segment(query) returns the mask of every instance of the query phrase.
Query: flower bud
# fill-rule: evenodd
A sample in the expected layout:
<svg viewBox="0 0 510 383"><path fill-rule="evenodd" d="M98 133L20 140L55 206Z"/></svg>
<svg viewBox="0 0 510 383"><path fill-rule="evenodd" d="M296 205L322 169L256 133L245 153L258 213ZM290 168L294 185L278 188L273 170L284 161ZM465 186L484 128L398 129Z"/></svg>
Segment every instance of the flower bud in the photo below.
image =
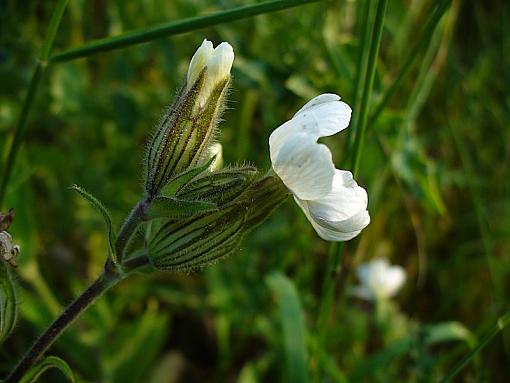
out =
<svg viewBox="0 0 510 383"><path fill-rule="evenodd" d="M203 43L197 50L191 60L188 70L186 87L189 91L199 79L203 71L205 79L202 86L199 91L198 102L200 106L204 105L215 87L219 84L230 78L230 73L234 58L234 54L232 46L228 42L223 42L214 49L212 43L205 38Z"/></svg>
<svg viewBox="0 0 510 383"><path fill-rule="evenodd" d="M169 181L188 169L199 165L208 159L209 150L224 103L225 95L227 91L234 54L231 46L227 43L222 43L214 50L211 42L204 40L190 62L186 85L180 93L174 104L165 114L161 120L148 146L146 159L145 182L146 194L151 198L157 196L161 190Z"/></svg>
<svg viewBox="0 0 510 383"><path fill-rule="evenodd" d="M216 211L197 215L188 219L176 221L170 220L160 224L158 228L150 233L148 240L148 257L155 268L175 271L184 270L192 270L206 265L214 261L231 254L238 249L243 236L269 216L275 208L283 202L289 194L284 184L275 176L267 176L254 182L234 199L222 206Z"/></svg>
<svg viewBox="0 0 510 383"><path fill-rule="evenodd" d="M19 255L20 251L20 246L12 243L12 238L10 234L6 231L0 231L0 262L4 261L14 266L16 265L15 258Z"/></svg>

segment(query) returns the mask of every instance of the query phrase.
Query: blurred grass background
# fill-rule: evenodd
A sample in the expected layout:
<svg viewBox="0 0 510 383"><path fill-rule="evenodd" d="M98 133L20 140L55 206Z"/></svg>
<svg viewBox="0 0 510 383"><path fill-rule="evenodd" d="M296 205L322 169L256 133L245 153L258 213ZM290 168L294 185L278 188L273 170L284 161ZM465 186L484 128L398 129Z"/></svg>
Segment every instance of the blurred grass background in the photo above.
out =
<svg viewBox="0 0 510 383"><path fill-rule="evenodd" d="M289 382L302 357L307 359L306 369L316 381L435 382L451 368L510 305L510 162L509 95L510 8L506 2L454 2L378 119L368 126L357 181L368 190L372 222L359 238L345 245L343 264L349 270L372 257L385 256L406 268L409 280L388 312L384 326L375 319L374 308L339 291L321 340L316 324L329 245L318 237L295 204L289 201L245 240L240 253L200 273L140 275L123 282L88 311L51 349L69 363L80 381L131 382ZM100 271L108 248L100 216L68 188L75 183L92 192L109 207L118 224L141 195L141 163L147 136L183 82L189 59L205 36L214 42L229 41L236 52L229 106L220 129L226 162L249 162L264 170L269 167L268 135L310 98L324 92L337 92L350 106L358 106L356 82L363 24L362 1L326 1L236 21L52 66L44 77L28 121L28 132L10 183L4 207L15 207L17 216L10 232L23 248L17 271L22 314L15 332L0 348L0 377L7 371L37 335ZM101 37L248 4L240 0L198 0L70 1L56 35L54 53ZM42 41L56 1L0 1L0 151L4 159ZM434 0L389 1L371 100L371 112L395 80L434 6ZM500 335L457 377L460 382L507 382L510 377L509 359ZM338 166L348 164L347 149L353 128L326 140ZM306 354L295 356L289 339L292 333L305 340ZM351 272L344 287L357 283ZM58 382L58 375L47 374L46 379Z"/></svg>

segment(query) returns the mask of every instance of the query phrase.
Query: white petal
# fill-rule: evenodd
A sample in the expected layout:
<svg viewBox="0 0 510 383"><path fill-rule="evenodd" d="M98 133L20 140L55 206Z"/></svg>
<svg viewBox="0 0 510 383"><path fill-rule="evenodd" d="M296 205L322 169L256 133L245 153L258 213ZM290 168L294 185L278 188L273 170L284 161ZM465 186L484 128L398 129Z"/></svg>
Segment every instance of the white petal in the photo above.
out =
<svg viewBox="0 0 510 383"><path fill-rule="evenodd" d="M345 232L343 227L337 228L333 228L330 226L318 221L310 214L309 207L309 201L304 201L294 197L295 200L298 205L303 211L317 233L322 239L329 241L347 241L357 236L362 230L354 231L350 231L350 227L348 226L345 227Z"/></svg>
<svg viewBox="0 0 510 383"><path fill-rule="evenodd" d="M335 170L330 150L324 145L316 143L313 137L306 134L300 133L292 136L285 141L273 162L273 169L295 196L304 200L308 200L320 198L328 194L331 190Z"/></svg>
<svg viewBox="0 0 510 383"><path fill-rule="evenodd" d="M350 172L336 169L333 184L332 191L324 197L307 201L303 201L295 197L296 202L303 210L314 228L321 238L331 241L346 241L351 239L358 235L370 222L370 215L366 209L368 201L367 194L365 190L357 185Z"/></svg>
<svg viewBox="0 0 510 383"><path fill-rule="evenodd" d="M393 297L405 282L406 276L404 269L399 266L390 266L387 260L383 258L379 258L365 263L359 266L356 271L358 277L363 287L371 291L373 296L386 299Z"/></svg>
<svg viewBox="0 0 510 383"><path fill-rule="evenodd" d="M368 203L368 197L366 191L354 181L350 172L342 170L336 169L333 181L332 189L330 193L324 197L310 202L309 206L310 212L315 219L319 221L332 222L338 222L346 220L366 210ZM357 229L361 230L364 226Z"/></svg>
<svg viewBox="0 0 510 383"><path fill-rule="evenodd" d="M209 58L207 62L207 81L211 82L213 87L228 76L230 75L230 73L234 59L234 52L232 47L228 42L223 42L215 48L213 54Z"/></svg>
<svg viewBox="0 0 510 383"><path fill-rule="evenodd" d="M350 121L352 110L347 104L341 101L332 101L328 102L317 104L303 108L294 116L292 120L294 123L297 130L309 133L313 135L318 139L320 137L330 136L339 132L348 127Z"/></svg>
<svg viewBox="0 0 510 383"><path fill-rule="evenodd" d="M390 297L394 296L404 283L406 278L405 272L403 268L399 266L391 266L386 272L386 279L385 283L386 291L386 297Z"/></svg>
<svg viewBox="0 0 510 383"><path fill-rule="evenodd" d="M206 65L207 61L214 51L213 45L211 41L204 39L201 45L197 50L193 56L190 62L187 75L187 87L189 88L193 85L203 69Z"/></svg>
<svg viewBox="0 0 510 383"><path fill-rule="evenodd" d="M292 120L289 120L279 127L272 132L269 138L270 154L271 163L275 163L276 159L277 158L281 148L286 141L292 136L295 131Z"/></svg>
<svg viewBox="0 0 510 383"><path fill-rule="evenodd" d="M270 144L271 158L273 162L282 146L285 141L294 134L301 133L307 133L317 140L321 137L333 135L348 127L351 114L351 108L345 103L338 101L340 97L333 94L324 94L314 98L306 104L295 114L293 118L282 125L273 131L269 140Z"/></svg>
<svg viewBox="0 0 510 383"><path fill-rule="evenodd" d="M340 96L335 94L330 93L326 93L315 97L309 101L300 109L296 112L294 116L298 115L300 113L317 105L330 102L338 101L342 98Z"/></svg>

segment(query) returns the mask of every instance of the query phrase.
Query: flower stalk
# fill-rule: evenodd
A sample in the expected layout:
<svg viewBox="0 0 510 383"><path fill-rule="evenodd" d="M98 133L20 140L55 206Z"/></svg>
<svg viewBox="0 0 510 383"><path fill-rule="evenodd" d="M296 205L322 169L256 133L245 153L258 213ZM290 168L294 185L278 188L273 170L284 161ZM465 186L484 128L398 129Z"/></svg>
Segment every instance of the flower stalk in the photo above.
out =
<svg viewBox="0 0 510 383"><path fill-rule="evenodd" d="M51 325L43 332L26 353L11 372L2 383L16 383L20 381L25 374L40 358L71 323L85 310L93 304L96 299L120 281L124 277L119 271L105 271L78 297L73 301Z"/></svg>

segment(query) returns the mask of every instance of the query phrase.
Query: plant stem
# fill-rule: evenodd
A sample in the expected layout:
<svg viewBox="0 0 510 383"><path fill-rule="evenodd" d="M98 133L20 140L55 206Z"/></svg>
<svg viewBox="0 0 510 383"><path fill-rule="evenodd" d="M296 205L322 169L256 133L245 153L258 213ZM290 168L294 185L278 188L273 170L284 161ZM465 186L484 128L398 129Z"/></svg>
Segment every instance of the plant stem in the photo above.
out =
<svg viewBox="0 0 510 383"><path fill-rule="evenodd" d="M113 273L108 273L104 272L77 298L73 301L53 323L39 337L18 363L3 383L14 383L19 382L24 375L55 341L70 324L104 292L113 286L123 278L123 275L117 272Z"/></svg>
<svg viewBox="0 0 510 383"><path fill-rule="evenodd" d="M368 55L368 49L365 49L370 40L371 20L372 0L366 0L359 3L359 11L363 13L362 22L363 27L362 32L356 66L357 68L354 86L352 94L353 94L352 110L356 111L358 110L358 106L361 101L362 94L362 90L364 87L364 82L367 65ZM357 129L359 125L359 113L356 113L351 124L351 133L348 138L345 153L351 153Z"/></svg>
<svg viewBox="0 0 510 383"><path fill-rule="evenodd" d="M369 125L373 125L390 99L397 91L402 81L409 72L415 59L417 58L418 54L423 48L427 46L439 22L446 11L450 7L451 0L443 0L434 10L416 44L406 58L398 74L396 79L391 86L385 93L381 102L377 106L371 115L369 121Z"/></svg>
<svg viewBox="0 0 510 383"><path fill-rule="evenodd" d="M364 138L367 124L370 96L372 91L378 54L384 23L384 19L388 0L380 0L378 1L372 36L363 92L360 109L359 124L357 128L353 149L351 164L354 176L356 177L359 169L359 163L364 142Z"/></svg>
<svg viewBox="0 0 510 383"><path fill-rule="evenodd" d="M183 33L218 24L237 20L257 15L281 10L312 2L325 1L323 0L274 0L256 4L243 6L205 16L199 16L174 22L165 23L151 27L125 33L118 36L104 38L92 41L81 46L55 55L51 58L51 62L62 62L85 57L101 52L108 51L124 47L142 43L169 36Z"/></svg>
<svg viewBox="0 0 510 383"><path fill-rule="evenodd" d="M329 248L326 272L323 283L321 297L321 303L317 323L317 327L320 337L324 333L323 329L325 328L326 321L332 306L336 282L339 272L338 267L339 267L342 256L344 245L343 241L337 246L333 245Z"/></svg>
<svg viewBox="0 0 510 383"><path fill-rule="evenodd" d="M464 357L453 369L449 371L446 375L441 381L441 383L446 383L450 381L464 369L467 365L474 357L477 354L495 338L499 333L503 331L506 326L510 324L510 308L505 314L498 319L496 323L484 336L475 348Z"/></svg>
<svg viewBox="0 0 510 383"><path fill-rule="evenodd" d="M48 67L48 60L55 36L68 0L59 0L52 15L45 39L41 51L40 55L33 73L19 118L18 122L3 171L0 187L0 207L1 209L7 187L17 156L19 150L27 129L27 120L30 111L40 83L44 74Z"/></svg>

